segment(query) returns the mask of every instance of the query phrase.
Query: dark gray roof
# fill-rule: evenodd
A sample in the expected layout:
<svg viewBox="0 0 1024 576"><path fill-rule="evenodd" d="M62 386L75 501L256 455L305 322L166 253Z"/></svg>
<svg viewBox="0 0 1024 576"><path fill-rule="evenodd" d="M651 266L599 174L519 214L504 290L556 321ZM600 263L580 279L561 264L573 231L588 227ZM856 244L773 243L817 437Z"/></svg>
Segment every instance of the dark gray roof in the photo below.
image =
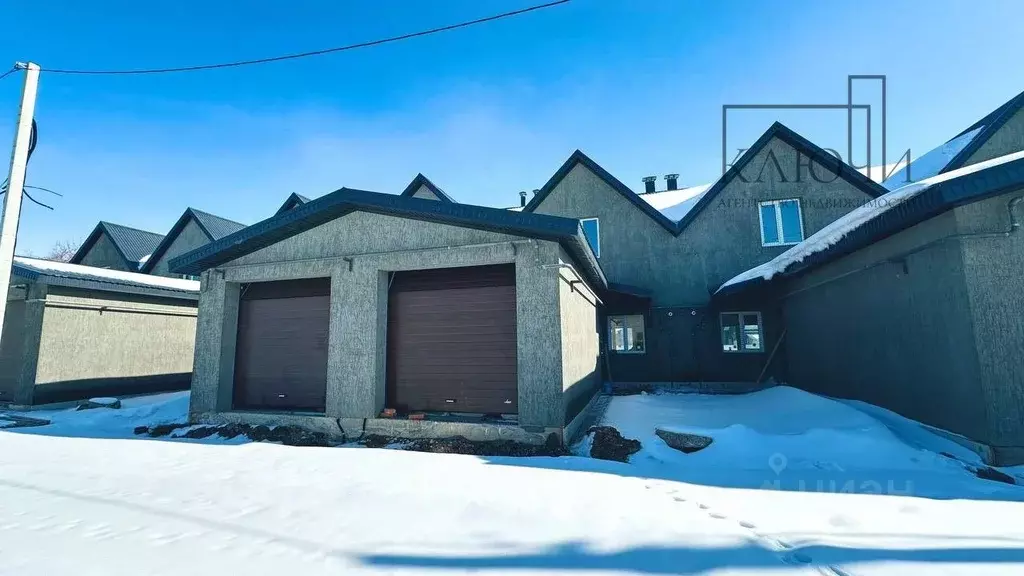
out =
<svg viewBox="0 0 1024 576"><path fill-rule="evenodd" d="M1024 106L1024 92L1021 92L961 132L957 137L961 136L975 129L981 128L979 134L971 139L970 143L943 168L940 173L944 173L963 167L969 158L1000 128Z"/></svg>
<svg viewBox="0 0 1024 576"><path fill-rule="evenodd" d="M190 209L197 222L211 238L213 241L222 238L246 227L246 225L195 209Z"/></svg>
<svg viewBox="0 0 1024 576"><path fill-rule="evenodd" d="M446 202L455 202L452 198L421 173L419 173L402 192L400 196L411 197L421 186L425 186L437 197L439 201Z"/></svg>
<svg viewBox="0 0 1024 576"><path fill-rule="evenodd" d="M276 215L291 209L295 207L309 202L311 198L292 192L275 213Z"/></svg>
<svg viewBox="0 0 1024 576"><path fill-rule="evenodd" d="M885 194L887 190L848 165L779 122L775 122L703 195L679 222L674 222L652 206L581 151L576 150L530 201L522 211L533 212L561 180L578 164L582 164L671 234L678 236L697 216L732 180L736 178L757 153L775 137L780 139L858 188L872 199Z"/></svg>
<svg viewBox="0 0 1024 576"><path fill-rule="evenodd" d="M190 207L186 209L152 253L149 259L141 266L140 271L144 273L150 273L158 261L186 226L190 220L194 220L211 242L217 240L245 228L246 225L194 209Z"/></svg>
<svg viewBox="0 0 1024 576"><path fill-rule="evenodd" d="M559 242L579 264L583 273L599 287L606 287L607 281L585 237L579 221L575 219L528 213L519 213L501 209L438 201L352 189L343 188L332 193L253 225L205 246L171 260L169 264L172 271L184 274L196 274L355 211L368 212L542 239Z"/></svg>
<svg viewBox="0 0 1024 576"><path fill-rule="evenodd" d="M137 269L140 261L146 256L152 253L163 239L162 235L113 223L100 221L70 261L75 264L80 263L85 256L99 238L101 234L105 233L129 268Z"/></svg>

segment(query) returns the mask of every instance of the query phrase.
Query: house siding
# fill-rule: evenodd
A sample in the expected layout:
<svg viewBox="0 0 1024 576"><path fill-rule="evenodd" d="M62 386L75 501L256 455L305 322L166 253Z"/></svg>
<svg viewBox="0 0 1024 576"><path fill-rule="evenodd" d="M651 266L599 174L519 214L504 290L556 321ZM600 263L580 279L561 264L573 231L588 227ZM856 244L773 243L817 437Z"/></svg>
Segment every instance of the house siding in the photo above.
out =
<svg viewBox="0 0 1024 576"><path fill-rule="evenodd" d="M964 166L988 160L1019 151L1024 149L1024 109L1019 110L1009 119L984 143L969 158Z"/></svg>
<svg viewBox="0 0 1024 576"><path fill-rule="evenodd" d="M130 271L135 272L136 270L127 266L124 259L105 232L100 234L89 250L83 257L79 263L82 265L115 270Z"/></svg>
<svg viewBox="0 0 1024 576"><path fill-rule="evenodd" d="M181 275L171 273L168 268L168 262L176 257L208 244L211 240L193 218L189 219L188 223L183 227L181 231L168 247L151 269L150 274L167 277L178 277Z"/></svg>
<svg viewBox="0 0 1024 576"><path fill-rule="evenodd" d="M989 440L987 409L981 386L982 374L975 343L971 301L964 275L966 269L958 240L940 240L959 233L953 213L949 211L796 278L786 285L783 306L787 337L789 383L814 393L860 400L888 408L908 417L983 441Z"/></svg>
<svg viewBox="0 0 1024 576"><path fill-rule="evenodd" d="M560 429L564 419L559 280L558 275L559 249L558 244L479 230L356 211L231 261L203 274L191 410L194 420L211 419L214 412L230 411L239 286L248 282L320 277L331 277L332 287L325 416L355 422L376 417L384 406L385 397L388 273L392 271L515 263L516 275L518 401L520 426L530 429Z"/></svg>
<svg viewBox="0 0 1024 576"><path fill-rule="evenodd" d="M1024 453L1024 341L1024 322L1020 321L1024 307L1024 234L1018 229L1014 234L989 236L985 234L1010 230L1009 201L1024 195L1024 189L1014 192L957 208L953 211L960 233L986 235L960 241L963 263L963 270L974 328L973 335L979 362L981 387L988 413L988 428L984 436L979 438L996 447L1017 446ZM1024 221L1024 203L1017 203L1015 211L1018 222Z"/></svg>
<svg viewBox="0 0 1024 576"><path fill-rule="evenodd" d="M779 138L773 138L749 163L743 173L749 183L736 178L729 183L677 237L653 220L583 165L579 163L550 191L534 212L567 217L600 219L601 264L610 281L640 286L653 292L650 309L632 311L645 314L648 349L644 354L611 354L609 361L611 377L619 381L695 381L750 382L761 373L765 359L757 354L738 355L722 353L717 310L709 307L710 295L725 281L743 271L774 258L788 247L762 247L757 203L764 200L800 198L805 238L871 198L841 177L822 183L809 176L808 159ZM761 309L765 321L766 351L771 350L781 329L772 323L779 313ZM814 162L814 170L821 180L830 180L833 174ZM780 163L781 175L774 167L772 156Z"/></svg>

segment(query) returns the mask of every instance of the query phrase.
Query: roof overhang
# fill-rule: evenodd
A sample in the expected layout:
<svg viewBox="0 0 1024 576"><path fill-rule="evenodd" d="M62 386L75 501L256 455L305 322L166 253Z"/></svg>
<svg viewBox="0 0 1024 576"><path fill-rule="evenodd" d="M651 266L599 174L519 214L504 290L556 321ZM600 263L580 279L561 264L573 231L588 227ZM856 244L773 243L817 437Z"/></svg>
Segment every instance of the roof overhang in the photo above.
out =
<svg viewBox="0 0 1024 576"><path fill-rule="evenodd" d="M353 212L367 212L558 242L582 268L586 278L600 288L607 287L607 280L586 239L579 220L538 214L512 212L507 210L431 200L352 189L343 188L258 223L171 260L169 264L172 271L184 274L197 274L315 227Z"/></svg>

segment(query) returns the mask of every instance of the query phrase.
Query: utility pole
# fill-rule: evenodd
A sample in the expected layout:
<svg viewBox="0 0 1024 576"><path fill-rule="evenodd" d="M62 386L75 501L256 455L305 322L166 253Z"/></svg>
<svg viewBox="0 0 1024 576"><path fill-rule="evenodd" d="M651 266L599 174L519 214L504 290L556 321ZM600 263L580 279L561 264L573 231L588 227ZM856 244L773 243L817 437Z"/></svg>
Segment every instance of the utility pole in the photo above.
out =
<svg viewBox="0 0 1024 576"><path fill-rule="evenodd" d="M2 344L2 329L5 317L18 227L29 152L39 72L39 66L33 63L19 64L15 65L26 70L10 168L8 188L4 197L2 222L0 222L0 344Z"/></svg>

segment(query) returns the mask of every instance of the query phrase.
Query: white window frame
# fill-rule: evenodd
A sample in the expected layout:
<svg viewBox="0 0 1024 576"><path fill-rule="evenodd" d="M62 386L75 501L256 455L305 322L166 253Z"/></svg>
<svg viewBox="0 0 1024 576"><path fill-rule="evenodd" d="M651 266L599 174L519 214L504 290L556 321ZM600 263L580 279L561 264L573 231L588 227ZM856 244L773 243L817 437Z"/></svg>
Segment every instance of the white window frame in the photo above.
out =
<svg viewBox="0 0 1024 576"><path fill-rule="evenodd" d="M804 230L801 202L799 198L787 198L777 200L763 201L758 203L759 232L762 246L766 247L779 246L789 246L798 244L806 238ZM784 241L783 225L781 211L781 204L785 202L796 202L798 213L798 217L800 228L800 240L793 242L788 242ZM774 208L778 238L779 242L766 242L764 231L764 223L762 209L765 205L770 205Z"/></svg>
<svg viewBox="0 0 1024 576"><path fill-rule="evenodd" d="M719 332L722 352L729 354L743 353L752 354L763 353L765 350L765 343L763 321L761 313L757 311L724 311L719 313L720 324L720 328ZM755 315L757 319L759 348L757 349L743 349L743 317L746 315ZM723 338L724 332L724 315L736 315L738 320L737 346L737 350L730 350L725 348L725 342Z"/></svg>
<svg viewBox="0 0 1024 576"><path fill-rule="evenodd" d="M617 354L645 354L647 341L646 336L646 320L643 314L615 314L607 316L607 332L608 336L607 345L609 352ZM614 348L614 337L613 333L612 320L618 318L622 318L625 326L625 318L637 317L640 318L641 332L643 335L643 350L618 350Z"/></svg>
<svg viewBox="0 0 1024 576"><path fill-rule="evenodd" d="M593 221L596 225L597 234L596 243L595 257L600 258L601 254L601 243L600 220L598 217L591 217L589 218L584 218L580 219L581 227L583 222Z"/></svg>

